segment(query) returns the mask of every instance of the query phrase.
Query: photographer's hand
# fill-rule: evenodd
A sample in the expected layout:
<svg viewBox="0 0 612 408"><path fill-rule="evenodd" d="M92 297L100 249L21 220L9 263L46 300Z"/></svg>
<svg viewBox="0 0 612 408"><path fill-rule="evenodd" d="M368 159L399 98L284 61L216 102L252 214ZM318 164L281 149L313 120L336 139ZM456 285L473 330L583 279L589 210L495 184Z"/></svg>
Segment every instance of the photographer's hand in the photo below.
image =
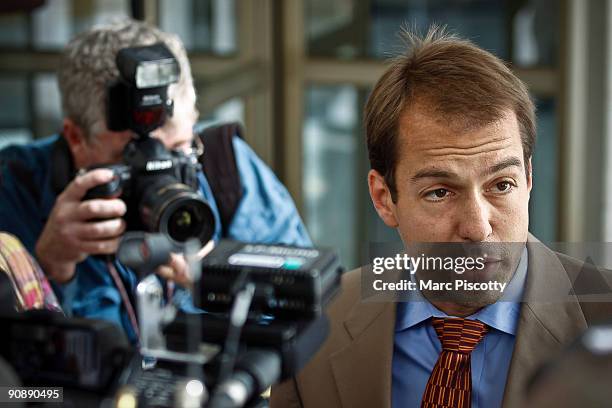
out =
<svg viewBox="0 0 612 408"><path fill-rule="evenodd" d="M96 199L81 201L89 189L108 182L114 177L114 173L107 169L96 169L76 177L58 197L36 245L35 251L39 262L49 277L59 283L67 282L74 276L76 264L92 254L110 254L115 253L118 247L121 235L125 229L125 222L121 217L126 213L126 205L121 199Z"/></svg>
<svg viewBox="0 0 612 408"><path fill-rule="evenodd" d="M158 267L156 273L163 278L173 281L182 286L189 287L193 284L193 276L189 270L188 263L184 255L180 254L172 253L168 264ZM200 259L207 255L214 247L214 241L211 240L197 252L196 256Z"/></svg>

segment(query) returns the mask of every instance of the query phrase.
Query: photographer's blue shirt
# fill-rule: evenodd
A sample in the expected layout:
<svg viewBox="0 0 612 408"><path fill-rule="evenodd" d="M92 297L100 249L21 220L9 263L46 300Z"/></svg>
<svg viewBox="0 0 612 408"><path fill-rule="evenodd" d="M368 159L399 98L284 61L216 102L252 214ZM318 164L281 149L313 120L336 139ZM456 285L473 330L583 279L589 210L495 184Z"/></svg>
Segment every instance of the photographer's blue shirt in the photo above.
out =
<svg viewBox="0 0 612 408"><path fill-rule="evenodd" d="M243 196L228 229L227 238L248 242L277 243L311 247L311 241L290 195L274 174L241 138L234 137L233 142L234 151L243 189ZM53 136L22 146L12 146L0 151L0 231L7 231L17 236L33 256L35 246L56 200L56 195L51 183L52 153L54 144L59 136ZM75 277L66 285L53 285L65 311L68 315L109 320L121 325L132 342L136 342L137 338L105 260L97 257L89 257L77 265ZM209 202L217 222L213 239L217 242L221 237L221 228L218 208L209 185L204 174L199 173L200 194ZM132 301L137 281L136 274L115 260L115 265ZM179 292L176 297L184 308L191 309L189 297Z"/></svg>
<svg viewBox="0 0 612 408"><path fill-rule="evenodd" d="M496 302L485 307L467 318L480 321L489 326L490 330L471 353L472 408L488 408L501 407L509 368L515 342L522 296L527 274L528 257L527 249L524 249L521 259L514 275L505 290L502 298ZM434 306L417 291L410 294L414 296L406 302L398 303L395 326L394 347L392 362L392 408L408 408L420 406L424 390L442 349L441 343L431 323L431 317L449 317Z"/></svg>

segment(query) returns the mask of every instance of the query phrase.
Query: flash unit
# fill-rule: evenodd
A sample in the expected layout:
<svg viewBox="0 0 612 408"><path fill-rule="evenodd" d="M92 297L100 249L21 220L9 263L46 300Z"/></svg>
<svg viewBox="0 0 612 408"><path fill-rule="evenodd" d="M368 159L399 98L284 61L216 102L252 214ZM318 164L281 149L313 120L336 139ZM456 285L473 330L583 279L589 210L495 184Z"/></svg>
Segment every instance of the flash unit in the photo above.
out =
<svg viewBox="0 0 612 408"><path fill-rule="evenodd" d="M136 87L139 89L159 87L167 85L178 81L179 75L179 69L178 65L174 59L166 59L164 60L143 62L138 65L136 71Z"/></svg>
<svg viewBox="0 0 612 408"><path fill-rule="evenodd" d="M167 117L173 114L173 102L168 96L168 86L179 81L180 73L180 68L176 59L169 49L162 43L152 45L120 49L115 60L121 76L117 80L109 84L107 95L107 126L109 130L116 131L132 130L141 137L163 125Z"/></svg>

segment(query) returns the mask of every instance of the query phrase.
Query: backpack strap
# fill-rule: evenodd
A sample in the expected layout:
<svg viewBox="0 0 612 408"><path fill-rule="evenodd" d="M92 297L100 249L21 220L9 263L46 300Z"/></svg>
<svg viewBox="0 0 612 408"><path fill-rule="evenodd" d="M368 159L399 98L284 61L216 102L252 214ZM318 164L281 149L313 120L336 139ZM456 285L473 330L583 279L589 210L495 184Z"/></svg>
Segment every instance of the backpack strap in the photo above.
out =
<svg viewBox="0 0 612 408"><path fill-rule="evenodd" d="M232 141L235 134L242 138L243 130L241 124L237 122L229 122L205 128L199 132L198 136L203 144L204 151L199 160L216 201L220 215L222 227L222 235L226 236L230 224L242 197L243 192Z"/></svg>

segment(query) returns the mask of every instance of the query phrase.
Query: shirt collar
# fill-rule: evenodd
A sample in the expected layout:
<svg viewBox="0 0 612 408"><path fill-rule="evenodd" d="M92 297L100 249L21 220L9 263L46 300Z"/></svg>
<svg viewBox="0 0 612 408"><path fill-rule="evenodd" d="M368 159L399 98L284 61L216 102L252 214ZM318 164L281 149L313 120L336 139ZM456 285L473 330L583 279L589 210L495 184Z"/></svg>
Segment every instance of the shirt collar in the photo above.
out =
<svg viewBox="0 0 612 408"><path fill-rule="evenodd" d="M505 290L501 299L494 303L485 307L467 318L481 321L491 327L511 335L516 335L520 310L520 302L523 292L527 274L528 254L525 247L514 275ZM447 314L438 309L423 297L419 291L413 291L411 295L411 300L398 303L395 332L399 332L410 328L433 317L449 317Z"/></svg>

